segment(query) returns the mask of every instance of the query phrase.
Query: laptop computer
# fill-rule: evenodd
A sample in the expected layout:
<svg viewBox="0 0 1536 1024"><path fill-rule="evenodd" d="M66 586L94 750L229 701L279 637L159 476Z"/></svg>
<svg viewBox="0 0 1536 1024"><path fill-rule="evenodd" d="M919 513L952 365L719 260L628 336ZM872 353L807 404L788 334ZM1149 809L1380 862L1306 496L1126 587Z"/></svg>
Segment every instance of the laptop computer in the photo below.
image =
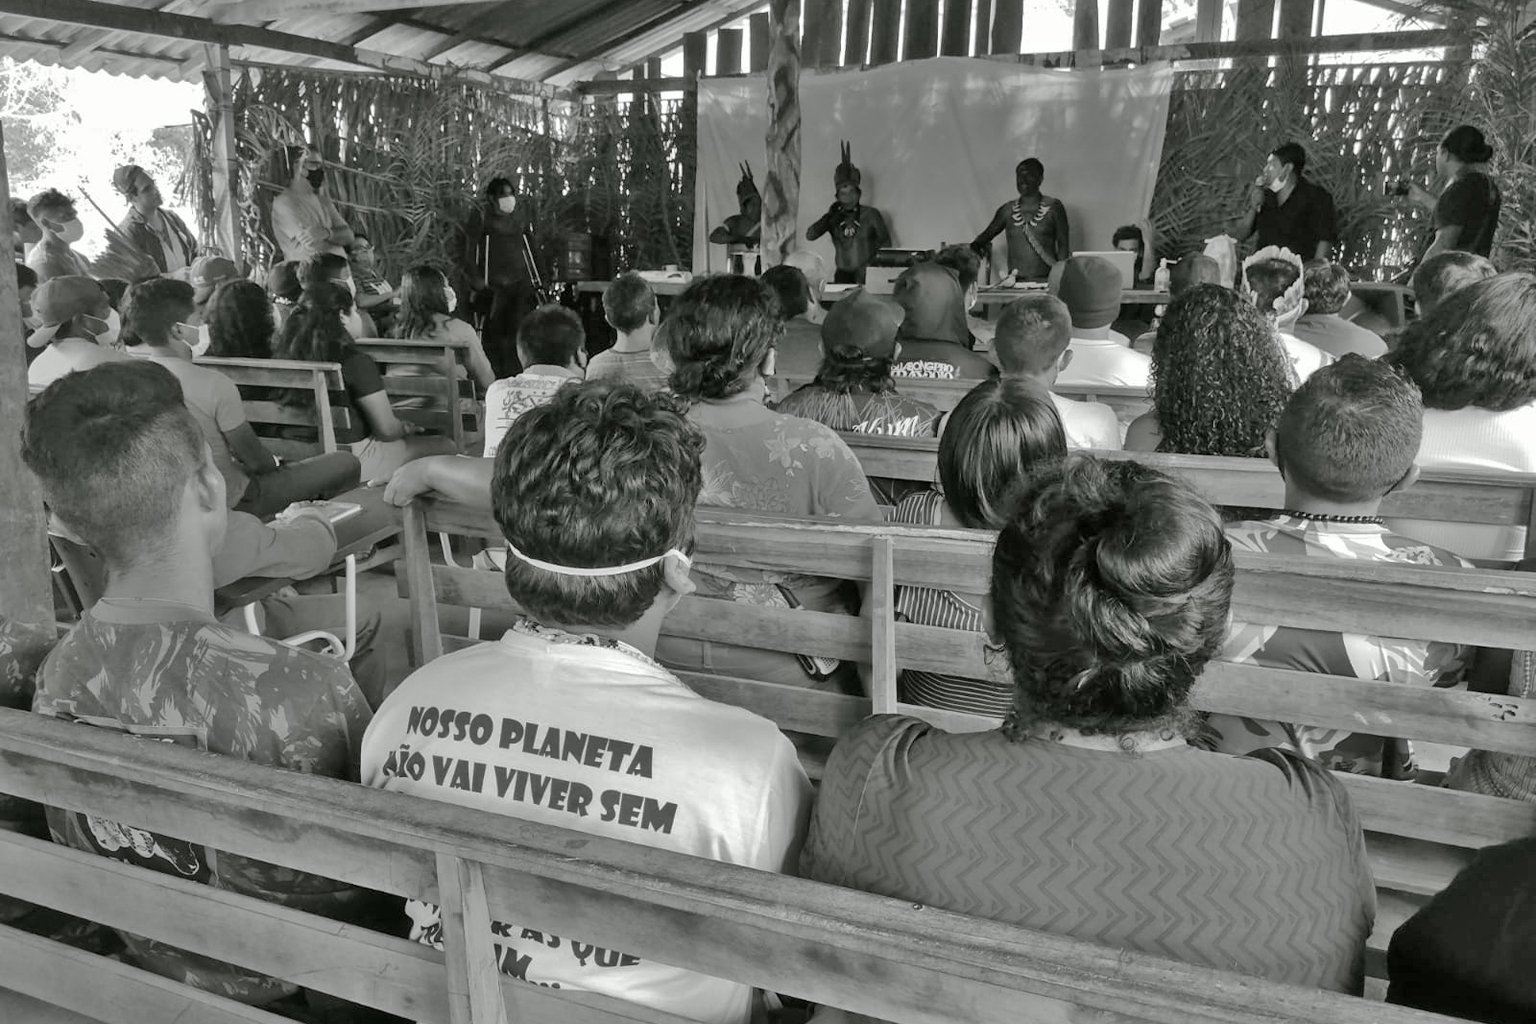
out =
<svg viewBox="0 0 1536 1024"><path fill-rule="evenodd" d="M1114 250L1115 251L1073 252L1074 257L1096 257L1104 259L1113 264L1121 271L1123 289L1128 290L1135 288L1135 278L1137 253L1133 251Z"/></svg>

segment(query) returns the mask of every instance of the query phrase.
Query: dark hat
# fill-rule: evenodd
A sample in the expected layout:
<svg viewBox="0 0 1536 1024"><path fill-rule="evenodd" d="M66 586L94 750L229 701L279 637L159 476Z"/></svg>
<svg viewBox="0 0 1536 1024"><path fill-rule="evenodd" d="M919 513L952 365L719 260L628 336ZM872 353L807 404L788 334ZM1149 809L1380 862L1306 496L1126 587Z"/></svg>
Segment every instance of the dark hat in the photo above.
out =
<svg viewBox="0 0 1536 1024"><path fill-rule="evenodd" d="M211 255L198 258L191 266L189 279L194 289L194 301L199 304L206 302L219 283L240 278L238 270L233 262L223 256Z"/></svg>
<svg viewBox="0 0 1536 1024"><path fill-rule="evenodd" d="M874 358L890 358L895 354L897 332L903 316L901 308L895 304L867 292L861 287L850 292L831 307L821 327L822 342L828 351L838 347L853 347Z"/></svg>
<svg viewBox="0 0 1536 1024"><path fill-rule="evenodd" d="M126 198L131 198L134 193L134 178L141 176L148 178L149 176L141 167L135 164L129 164L117 168L113 174L112 181L114 189Z"/></svg>
<svg viewBox="0 0 1536 1024"><path fill-rule="evenodd" d="M844 141L841 148L841 161L834 170L834 187L840 187L845 184L851 185L856 188L860 187L862 176L860 171L851 161L851 143Z"/></svg>
<svg viewBox="0 0 1536 1024"><path fill-rule="evenodd" d="M1071 257L1061 265L1056 294L1069 308L1074 328L1093 329L1109 326L1118 316L1122 299L1123 279L1120 270L1112 263L1099 257Z"/></svg>
<svg viewBox="0 0 1536 1024"><path fill-rule="evenodd" d="M110 307L107 294L94 279L83 276L58 276L45 281L34 292L31 302L33 312L40 322L40 326L28 339L28 346L41 349L52 340L58 329L80 314L95 315L97 310L104 306Z"/></svg>

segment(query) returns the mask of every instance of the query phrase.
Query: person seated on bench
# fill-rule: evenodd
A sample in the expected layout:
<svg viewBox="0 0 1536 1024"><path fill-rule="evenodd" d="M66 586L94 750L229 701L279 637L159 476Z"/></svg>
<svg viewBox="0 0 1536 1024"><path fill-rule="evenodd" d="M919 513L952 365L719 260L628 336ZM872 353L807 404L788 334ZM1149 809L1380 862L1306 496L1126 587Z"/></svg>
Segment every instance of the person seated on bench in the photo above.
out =
<svg viewBox="0 0 1536 1024"><path fill-rule="evenodd" d="M308 292L321 285L331 284L344 288L353 300L353 304L343 317L348 334L355 339L377 336L375 326L369 316L358 309L355 300L355 284L352 279L350 265L345 257L338 253L320 252L298 263L296 270L302 290Z"/></svg>
<svg viewBox="0 0 1536 1024"><path fill-rule="evenodd" d="M456 449L451 438L419 435L418 428L397 418L376 362L353 344L342 320L352 305L351 295L340 285L321 283L304 292L285 323L274 347L275 358L313 362L338 362L351 414L351 428L337 430L337 441L348 446L361 465L361 478L366 481L384 479L408 461L430 455L451 453ZM284 402L298 408L312 409L315 395L307 390L296 390L285 396Z"/></svg>
<svg viewBox="0 0 1536 1024"><path fill-rule="evenodd" d="M876 525L883 520L858 459L836 433L820 423L772 411L765 404L767 379L773 375L774 348L783 330L773 293L758 280L736 275L716 275L694 280L673 304L657 336L673 364L672 391L691 405L687 416L705 435L703 505L790 516L827 516ZM670 668L827 689L855 685L837 662L708 641L664 636L658 648L658 659ZM762 606L854 614L859 607L852 586L843 580L796 574L697 565L693 575L703 597Z"/></svg>
<svg viewBox="0 0 1536 1024"><path fill-rule="evenodd" d="M1423 411L1417 388L1392 366L1351 353L1312 375L1291 398L1266 444L1285 483L1285 510L1264 519L1230 524L1227 532L1236 550L1335 559L1340 558L1442 566L1466 566L1456 555L1390 531L1378 514L1383 497L1414 482ZM1458 684L1469 652L1455 644L1386 638L1257 623L1233 622L1223 657L1238 663L1427 687ZM1333 728L1212 713L1202 731L1200 745L1237 755L1266 747L1282 747L1305 755L1332 769L1394 779L1413 779L1416 771L1409 742Z"/></svg>
<svg viewBox="0 0 1536 1024"><path fill-rule="evenodd" d="M126 358L114 346L118 339L119 328L107 295L96 280L80 276L59 276L45 281L34 293L32 305L40 326L27 338L28 351L42 349L31 360L27 371L29 391L35 393L69 373Z"/></svg>
<svg viewBox="0 0 1536 1024"><path fill-rule="evenodd" d="M629 271L622 274L604 289L602 301L606 322L616 331L616 339L612 347L590 358L586 370L586 380L623 380L652 391L667 390L667 375L655 363L652 356L654 334L661 317L656 297L649 284L637 272Z"/></svg>
<svg viewBox="0 0 1536 1024"><path fill-rule="evenodd" d="M1286 353L1294 384L1305 380L1315 370L1332 361L1332 356L1313 345L1298 339L1292 332L1297 319L1306 312L1302 259L1288 250L1271 246L1252 255L1243 264L1242 293L1268 320L1273 335Z"/></svg>
<svg viewBox="0 0 1536 1024"><path fill-rule="evenodd" d="M997 375L997 368L983 356L973 351L974 340L968 328L963 290L955 272L936 263L924 262L908 268L896 279L893 297L906 313L897 334L902 346L902 357L892 368L892 375L899 379L983 380Z"/></svg>
<svg viewBox="0 0 1536 1024"><path fill-rule="evenodd" d="M1314 261L1304 267L1304 296L1307 309L1296 322L1293 331L1295 337L1336 358L1352 352L1368 358L1378 358L1387 353L1387 345L1377 333L1349 321L1338 315L1351 298L1349 271L1340 264Z"/></svg>
<svg viewBox="0 0 1536 1024"><path fill-rule="evenodd" d="M495 373L484 351L479 333L469 322L451 316L457 306L457 295L442 272L430 266L420 265L405 271L398 296L399 306L390 337L402 339L420 339L451 342L462 342L467 345L469 370L482 393L496 381Z"/></svg>
<svg viewBox="0 0 1536 1024"><path fill-rule="evenodd" d="M1223 280L1220 264L1213 258L1202 253L1190 253L1170 267L1169 289L1170 302L1201 283L1228 286L1232 283ZM1136 337L1132 343L1132 347L1135 351L1151 356L1160 320L1153 322L1152 329Z"/></svg>
<svg viewBox="0 0 1536 1024"><path fill-rule="evenodd" d="M1373 927L1375 891L1359 822L1343 783L1314 762L1280 749L1235 758L1186 746L1190 688L1224 641L1233 577L1232 554L1217 513L1185 483L1134 462L1073 457L1029 477L996 542L991 587L992 629L1008 659L1016 690L1014 709L997 732L951 734L907 716L868 718L838 743L827 764L801 863L804 876L901 900L1134 951L1286 982L1359 994L1363 987L1365 942Z"/></svg>
<svg viewBox="0 0 1536 1024"><path fill-rule="evenodd" d="M1412 283L1418 320L1427 319L1438 305L1456 291L1494 276L1498 273L1497 268L1485 257L1461 250L1454 250L1435 255L1426 260L1413 272Z"/></svg>
<svg viewBox="0 0 1536 1024"><path fill-rule="evenodd" d="M994 323L975 315L979 296L979 279L981 268L981 259L968 244L944 246L935 252L933 262L952 271L959 282L962 290L962 306L965 312L967 328L977 346L991 347L995 327Z"/></svg>
<svg viewBox="0 0 1536 1024"><path fill-rule="evenodd" d="M1124 444L1127 450L1215 456L1265 457L1265 434L1274 427L1293 389L1292 379L1284 352L1274 342L1268 322L1251 304L1232 290L1215 285L1199 285L1170 304L1160 326L1152 361L1152 409L1130 423Z"/></svg>
<svg viewBox="0 0 1536 1024"><path fill-rule="evenodd" d="M264 288L252 281L241 279L218 285L205 308L205 323L210 343L206 356L219 358L262 359L272 358L272 347L277 328L272 305Z"/></svg>
<svg viewBox="0 0 1536 1024"><path fill-rule="evenodd" d="M1478 851L1452 882L1394 932L1388 950L1389 987L1386 1002L1485 1024L1526 1024L1536 1018L1536 979L1529 967L1529 953L1536 935L1536 838L1524 838Z"/></svg>
<svg viewBox="0 0 1536 1024"><path fill-rule="evenodd" d="M281 335L289 315L303 294L303 288L299 278L297 262L281 262L276 264L268 271L266 283L267 292L272 304L275 323L274 340Z"/></svg>
<svg viewBox="0 0 1536 1024"><path fill-rule="evenodd" d="M1070 311L1060 299L1049 295L1025 295L1006 306L997 320L993 349L1001 367L1003 377L1034 381L1048 390L1072 360ZM1060 419L1068 448L1118 450L1122 443L1116 412L1109 406L1094 402L1073 400L1051 392L1050 396Z"/></svg>
<svg viewBox="0 0 1536 1024"><path fill-rule="evenodd" d="M776 368L779 373L801 376L816 373L822 358L822 333L820 321L811 318L812 305L816 303L807 278L797 267L783 264L765 270L760 279L773 290L779 301L779 315L784 323L784 335L776 350Z"/></svg>
<svg viewBox="0 0 1536 1024"><path fill-rule="evenodd" d="M901 315L900 308L857 287L834 304L820 328L823 360L814 380L783 398L776 406L778 412L813 420L841 432L910 437L934 437L944 414L926 402L900 395L891 373L892 361L900 359L902 347L896 338Z"/></svg>
<svg viewBox="0 0 1536 1024"><path fill-rule="evenodd" d="M1057 377L1062 384L1143 387L1148 385L1150 362L1147 357L1131 349L1129 339L1110 328L1120 312L1124 278L1116 266L1101 257L1082 256L1066 259L1053 273L1054 292L1069 309L1073 329L1070 345L1073 356Z"/></svg>
<svg viewBox="0 0 1536 1024"><path fill-rule="evenodd" d="M890 515L893 523L995 530L1005 524L1008 495L1032 474L1065 458L1067 450L1063 427L1049 393L1033 380L1006 377L976 385L952 410L940 439L937 463L941 489L907 495ZM1013 703L1013 688L1007 681L972 679L906 669L899 675L898 690L901 702L1003 718ZM976 597L919 587L902 587L896 601L896 613L902 620L922 625L977 632L984 630L984 611Z"/></svg>
<svg viewBox="0 0 1536 1024"><path fill-rule="evenodd" d="M1410 324L1390 357L1420 387L1425 408L1423 434L1417 461L1422 469L1536 472L1536 276L1525 273L1507 273L1465 287L1443 300L1429 317ZM1526 545L1525 526L1438 524L1394 519L1393 529L1444 547L1470 559L1514 563L1523 557Z"/></svg>
<svg viewBox="0 0 1536 1024"><path fill-rule="evenodd" d="M494 457L500 442L513 422L525 412L546 402L565 384L583 379L586 356L584 327L574 310L555 304L546 304L538 307L524 317L517 327L517 357L523 369L515 376L496 380L486 392L484 458Z"/></svg>
<svg viewBox="0 0 1536 1024"><path fill-rule="evenodd" d="M796 862L812 793L794 748L773 723L746 710L701 698L653 660L662 619L693 587L689 573L703 438L674 399L620 382L594 382L566 388L513 423L496 457L490 495L508 546L507 591L526 613L502 638L442 657L413 673L382 705L363 739L362 775L369 785L615 839L774 872L788 872ZM582 959L570 953L579 943L605 943L603 933L560 928L561 944L507 922L494 925L501 970L529 983L602 994L696 1021L747 1024L751 1008L749 987L651 961L643 948ZM436 907L412 902L413 938L441 948L443 932ZM448 774L418 773L410 763L448 764ZM451 718L472 723L468 732L436 729ZM485 785L464 783L471 769L486 773ZM479 722L500 738L485 744Z"/></svg>
<svg viewBox="0 0 1536 1024"><path fill-rule="evenodd" d="M123 339L130 355L164 366L179 382L188 406L210 446L215 463L225 480L228 507L268 518L296 501L329 498L359 485L360 466L356 457L344 452L325 453L304 460L279 464L247 422L241 397L233 382L216 370L195 364L184 324L192 309L192 285L171 279L157 278L133 285L127 295Z"/></svg>
<svg viewBox="0 0 1536 1024"><path fill-rule="evenodd" d="M281 768L354 780L369 708L343 662L219 624L214 619L214 557L228 520L223 477L173 375L159 362L136 360L68 375L28 404L21 452L54 514L104 560L106 593L46 658L37 677L34 712ZM71 847L253 897L347 918L374 902L355 887L220 852L120 823L50 807L47 815L54 839ZM242 1003L265 1005L295 993L293 985L136 936L130 929L121 933L133 965Z"/></svg>

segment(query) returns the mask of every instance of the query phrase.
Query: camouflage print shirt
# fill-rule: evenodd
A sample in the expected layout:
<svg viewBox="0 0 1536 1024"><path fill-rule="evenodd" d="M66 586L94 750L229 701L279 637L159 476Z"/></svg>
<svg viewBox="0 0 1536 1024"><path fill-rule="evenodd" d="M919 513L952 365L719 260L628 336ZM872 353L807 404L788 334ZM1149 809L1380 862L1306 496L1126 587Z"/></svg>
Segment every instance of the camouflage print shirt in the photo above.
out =
<svg viewBox="0 0 1536 1024"><path fill-rule="evenodd" d="M42 663L33 704L35 712L290 770L356 780L362 737L371 715L345 663L220 625L191 607L104 601L88 612ZM332 880L220 852L120 822L49 808L48 821L55 842L195 881L319 913L345 917L365 899L357 890ZM127 933L123 937L136 964L155 972L245 1003L262 1004L293 992L293 986Z"/></svg>

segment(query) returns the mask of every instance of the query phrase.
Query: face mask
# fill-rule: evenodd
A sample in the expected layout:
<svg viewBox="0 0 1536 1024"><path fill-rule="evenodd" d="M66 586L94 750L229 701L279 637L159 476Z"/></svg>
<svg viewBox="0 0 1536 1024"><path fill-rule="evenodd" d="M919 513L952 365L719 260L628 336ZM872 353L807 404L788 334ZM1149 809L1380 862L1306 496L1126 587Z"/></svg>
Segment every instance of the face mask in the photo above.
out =
<svg viewBox="0 0 1536 1024"><path fill-rule="evenodd" d="M314 188L318 189L324 182L325 173L323 168L316 168L307 172L305 176L309 184Z"/></svg>
<svg viewBox="0 0 1536 1024"><path fill-rule="evenodd" d="M120 327L117 311L110 311L108 319L99 318L86 314L80 314L80 325L91 334L96 344L102 347L110 347L116 342Z"/></svg>
<svg viewBox="0 0 1536 1024"><path fill-rule="evenodd" d="M63 224L60 228L58 233L67 243L73 243L82 239L84 232L83 223L77 218Z"/></svg>
<svg viewBox="0 0 1536 1024"><path fill-rule="evenodd" d="M105 321L106 331L96 335L98 345L109 347L117 345L121 330L121 318L119 312L113 308L109 313Z"/></svg>
<svg viewBox="0 0 1536 1024"><path fill-rule="evenodd" d="M199 326L183 322L175 325L173 332L173 337L194 351L201 342Z"/></svg>
<svg viewBox="0 0 1536 1024"><path fill-rule="evenodd" d="M532 567L563 576L587 578L600 578L627 575L648 568L661 562L670 555L676 555L681 562L684 570L691 570L691 558L679 549L673 548L660 555L622 565L597 568L564 566L534 558L520 551L509 542L506 549L512 556Z"/></svg>
<svg viewBox="0 0 1536 1024"><path fill-rule="evenodd" d="M207 323L197 327L197 340L191 344L191 353L194 358L200 358L208 352L211 346L211 336Z"/></svg>
<svg viewBox="0 0 1536 1024"><path fill-rule="evenodd" d="M497 199L497 205L500 212L506 214L511 214L516 210L517 201L515 196L502 196Z"/></svg>
<svg viewBox="0 0 1536 1024"><path fill-rule="evenodd" d="M1280 174L1270 180L1266 186L1272 193L1277 193L1285 188L1286 182L1286 176L1284 170Z"/></svg>
<svg viewBox="0 0 1536 1024"><path fill-rule="evenodd" d="M447 313L451 314L456 310L458 301L456 292L452 289L445 289L445 300Z"/></svg>

